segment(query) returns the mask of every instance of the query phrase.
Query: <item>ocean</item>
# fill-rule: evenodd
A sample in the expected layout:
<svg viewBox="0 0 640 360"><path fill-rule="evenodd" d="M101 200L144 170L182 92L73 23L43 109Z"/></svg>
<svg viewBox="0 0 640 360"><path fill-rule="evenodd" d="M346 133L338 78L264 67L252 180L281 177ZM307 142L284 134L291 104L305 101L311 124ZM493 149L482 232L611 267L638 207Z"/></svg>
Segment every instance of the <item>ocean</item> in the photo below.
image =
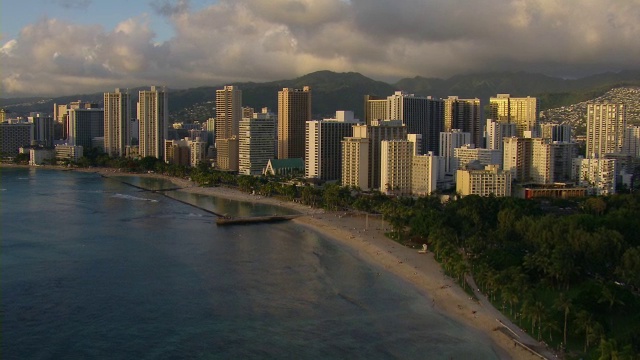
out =
<svg viewBox="0 0 640 360"><path fill-rule="evenodd" d="M291 222L217 227L214 215L159 194L135 188L118 180L153 189L175 187L166 181L144 178L111 179L90 173L27 168L1 168L0 173L0 245L1 359L498 359L488 337L433 310L427 298L408 283L373 264L363 262L350 248ZM231 215L287 214L288 209L230 201L199 195L174 192L170 195L204 208Z"/></svg>

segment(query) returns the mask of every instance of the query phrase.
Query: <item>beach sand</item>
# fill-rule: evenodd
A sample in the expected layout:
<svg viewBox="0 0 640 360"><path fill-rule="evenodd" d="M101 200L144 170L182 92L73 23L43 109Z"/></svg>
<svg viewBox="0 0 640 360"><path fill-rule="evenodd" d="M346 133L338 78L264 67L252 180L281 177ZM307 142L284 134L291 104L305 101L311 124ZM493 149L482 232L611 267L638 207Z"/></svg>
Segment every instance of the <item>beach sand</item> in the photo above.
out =
<svg viewBox="0 0 640 360"><path fill-rule="evenodd" d="M162 178L171 181L183 191L240 201L281 206L300 212L304 215L293 220L296 224L316 231L353 249L363 260L379 265L391 273L411 283L425 296L425 300L438 311L478 330L490 338L501 358L508 359L541 359L519 345L515 346L514 338L497 329L502 328L498 319L508 322L497 310L487 305L486 299L477 300L472 298L452 279L444 275L441 266L434 258L433 253L420 254L417 249L413 249L400 245L385 236L385 232L389 230L389 226L378 216L340 212L330 212L320 209L314 209L298 203L280 200L275 198L252 195L228 187L199 187L189 180L170 177L158 174L129 174L110 169L87 169L82 171L97 172L104 176L136 176ZM518 334L517 340L525 344L539 344L520 330L513 328ZM544 354L549 357L550 351Z"/></svg>

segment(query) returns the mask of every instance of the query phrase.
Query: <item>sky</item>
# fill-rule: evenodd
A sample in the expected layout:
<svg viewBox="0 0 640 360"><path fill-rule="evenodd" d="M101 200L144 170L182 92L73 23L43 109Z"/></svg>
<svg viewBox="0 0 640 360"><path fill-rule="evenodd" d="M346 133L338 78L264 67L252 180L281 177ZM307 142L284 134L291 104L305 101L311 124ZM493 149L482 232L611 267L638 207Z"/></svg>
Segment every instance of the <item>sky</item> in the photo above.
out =
<svg viewBox="0 0 640 360"><path fill-rule="evenodd" d="M445 78L459 74L493 71L524 71L571 78L604 72L640 68L640 0L278 0L5 0L0 3L0 97L31 96L54 96L109 91L115 88L160 85L176 88L219 85L232 82L288 79L319 70L342 72L354 71L377 80L393 82L405 77L419 76Z"/></svg>

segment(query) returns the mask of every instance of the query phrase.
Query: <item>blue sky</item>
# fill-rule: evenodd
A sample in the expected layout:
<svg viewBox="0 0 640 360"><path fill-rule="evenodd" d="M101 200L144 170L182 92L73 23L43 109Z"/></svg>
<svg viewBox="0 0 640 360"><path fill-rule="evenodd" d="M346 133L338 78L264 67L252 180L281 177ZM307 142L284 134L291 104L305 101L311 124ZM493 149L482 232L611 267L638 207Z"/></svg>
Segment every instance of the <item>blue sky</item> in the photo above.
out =
<svg viewBox="0 0 640 360"><path fill-rule="evenodd" d="M152 4L162 5L176 3L167 1L131 0L3 0L0 6L0 18L2 42L14 39L18 36L20 30L35 20L43 18L56 18L68 22L90 25L99 24L107 30L112 29L120 22L132 17L147 16L151 26L155 33L157 41L165 41L170 39L174 34L173 26L167 18L159 14ZM197 0L192 0L189 7L196 11L207 5L213 4L217 1Z"/></svg>
<svg viewBox="0 0 640 360"><path fill-rule="evenodd" d="M507 71L538 72L554 76L575 77L605 72L640 68L640 0L582 0L578 1L535 0L146 0L3 0L0 6L0 96L48 96L106 91L112 88L163 85L173 88L222 85L229 82L289 79L315 71L358 72L374 79L393 82L405 77L423 76L445 78L464 73Z"/></svg>

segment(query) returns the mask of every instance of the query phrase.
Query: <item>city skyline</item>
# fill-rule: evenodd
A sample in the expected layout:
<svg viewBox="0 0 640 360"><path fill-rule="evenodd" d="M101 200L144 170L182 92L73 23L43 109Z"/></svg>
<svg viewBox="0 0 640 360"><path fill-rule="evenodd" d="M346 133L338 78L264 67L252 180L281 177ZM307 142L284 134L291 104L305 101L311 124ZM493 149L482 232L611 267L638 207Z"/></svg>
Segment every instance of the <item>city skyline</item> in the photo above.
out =
<svg viewBox="0 0 640 360"><path fill-rule="evenodd" d="M267 81L293 77L323 69L339 72L354 71L379 80L394 81L406 77L420 76L446 78L458 74L488 71L527 71L571 78L604 72L638 68L637 59L640 55L640 28L637 24L640 8L637 0L609 2L595 0L579 5L541 0L524 2L487 0L471 5L454 2L414 1L389 2L352 0L299 1L225 0L214 1L192 0L161 0L129 3L88 0L28 0L3 5L0 53L3 69L0 90L4 97L52 95L65 95L81 92L98 92L117 87L125 88L154 83L180 88L221 84L232 81Z"/></svg>

